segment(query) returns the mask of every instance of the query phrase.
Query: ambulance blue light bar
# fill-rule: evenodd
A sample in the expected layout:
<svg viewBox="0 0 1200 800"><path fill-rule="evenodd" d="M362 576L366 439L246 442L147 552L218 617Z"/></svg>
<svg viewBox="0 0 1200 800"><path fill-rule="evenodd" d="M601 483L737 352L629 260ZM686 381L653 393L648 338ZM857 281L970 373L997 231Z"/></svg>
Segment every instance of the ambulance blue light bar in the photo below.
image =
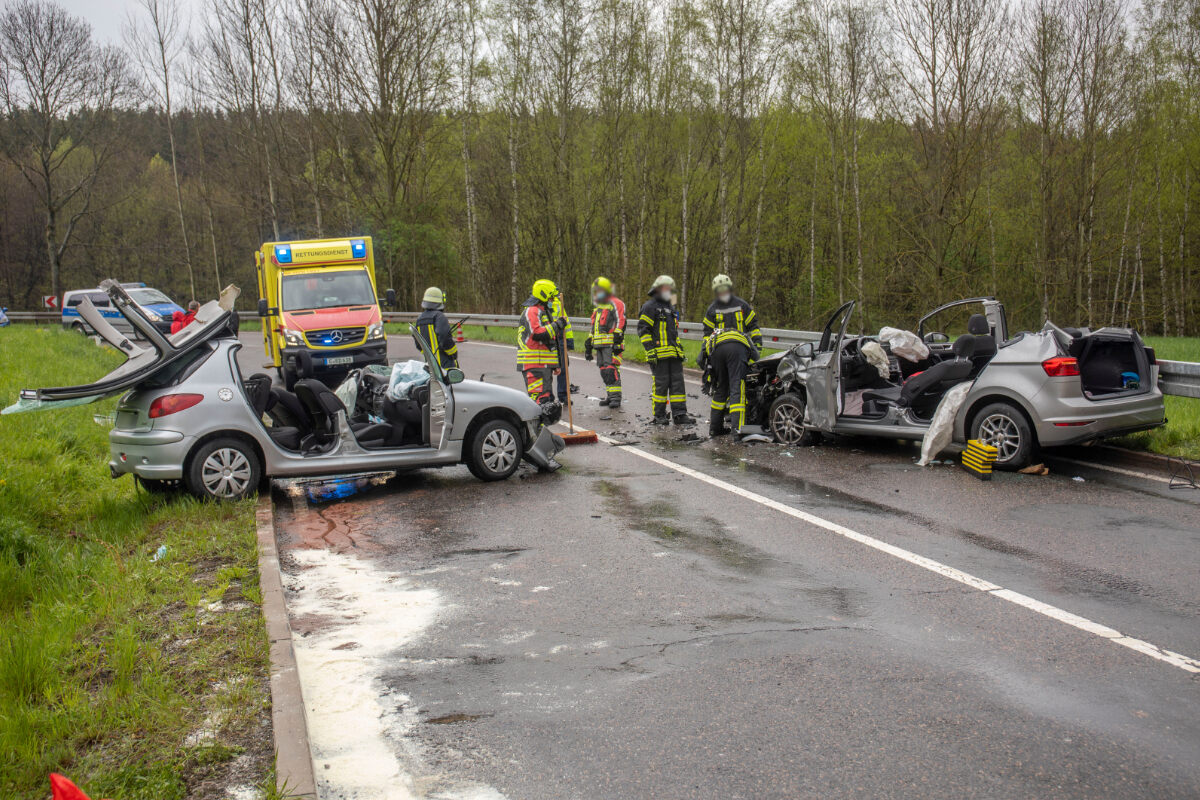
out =
<svg viewBox="0 0 1200 800"><path fill-rule="evenodd" d="M281 264L290 263L292 262L292 250L290 245L286 244L277 244L274 249L276 262Z"/></svg>
<svg viewBox="0 0 1200 800"><path fill-rule="evenodd" d="M365 258L366 256L366 244L364 239L355 239L351 241L352 257L356 259Z"/></svg>

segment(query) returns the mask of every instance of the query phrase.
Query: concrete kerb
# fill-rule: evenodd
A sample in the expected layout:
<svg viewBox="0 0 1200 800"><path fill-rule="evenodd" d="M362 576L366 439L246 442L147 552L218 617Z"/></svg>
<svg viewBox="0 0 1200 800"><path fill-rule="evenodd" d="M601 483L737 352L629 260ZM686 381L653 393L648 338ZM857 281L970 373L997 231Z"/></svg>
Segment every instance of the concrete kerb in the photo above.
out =
<svg viewBox="0 0 1200 800"><path fill-rule="evenodd" d="M317 794L303 698L296 663L281 577L276 545L272 502L268 492L260 497L256 510L256 523L262 605L269 641L272 718L276 763L277 786L286 797L316 800Z"/></svg>

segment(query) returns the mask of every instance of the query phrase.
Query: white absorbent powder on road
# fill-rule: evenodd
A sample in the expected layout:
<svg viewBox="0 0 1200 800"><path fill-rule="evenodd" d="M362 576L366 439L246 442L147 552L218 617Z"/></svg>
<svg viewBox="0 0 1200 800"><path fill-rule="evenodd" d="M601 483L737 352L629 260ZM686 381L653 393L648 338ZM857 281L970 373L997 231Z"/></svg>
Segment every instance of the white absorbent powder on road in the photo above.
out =
<svg viewBox="0 0 1200 800"><path fill-rule="evenodd" d="M410 698L387 687L381 679L386 669L402 656L403 647L421 635L432 623L441 605L436 591L416 588L409 582L374 566L371 560L325 550L292 550L291 555L303 569L287 577L289 615L313 625L310 634L293 638L305 706L319 795L324 800L411 800L417 798L503 798L489 787L456 785L457 781L423 773L418 745L410 735L418 720Z"/></svg>

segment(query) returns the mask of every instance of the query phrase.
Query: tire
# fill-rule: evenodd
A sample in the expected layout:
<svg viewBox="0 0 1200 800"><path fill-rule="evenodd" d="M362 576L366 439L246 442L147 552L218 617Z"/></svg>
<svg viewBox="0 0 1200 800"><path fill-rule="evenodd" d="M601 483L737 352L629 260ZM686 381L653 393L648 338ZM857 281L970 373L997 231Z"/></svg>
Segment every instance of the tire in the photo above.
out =
<svg viewBox="0 0 1200 800"><path fill-rule="evenodd" d="M178 493L184 491L184 481L180 479L146 479L139 476L135 476L136 483L149 494L156 495L169 495Z"/></svg>
<svg viewBox="0 0 1200 800"><path fill-rule="evenodd" d="M1018 407L1006 402L997 402L987 405L974 415L971 425L969 437L997 447L998 451L995 468L1002 470L1017 470L1030 464L1037 450L1036 437L1026 416Z"/></svg>
<svg viewBox="0 0 1200 800"><path fill-rule="evenodd" d="M816 435L802 426L806 404L805 399L798 393L788 392L775 399L767 412L767 426L778 443L793 446L805 446L816 443Z"/></svg>
<svg viewBox="0 0 1200 800"><path fill-rule="evenodd" d="M473 475L483 481L494 481L506 479L516 471L523 456L523 441L517 428L508 421L501 419L494 419L486 422L476 430L469 444L465 462Z"/></svg>
<svg viewBox="0 0 1200 800"><path fill-rule="evenodd" d="M242 439L223 437L206 443L194 452L185 468L185 480L188 490L201 499L220 500L238 500L254 495L258 491L262 475L262 468L254 447Z"/></svg>

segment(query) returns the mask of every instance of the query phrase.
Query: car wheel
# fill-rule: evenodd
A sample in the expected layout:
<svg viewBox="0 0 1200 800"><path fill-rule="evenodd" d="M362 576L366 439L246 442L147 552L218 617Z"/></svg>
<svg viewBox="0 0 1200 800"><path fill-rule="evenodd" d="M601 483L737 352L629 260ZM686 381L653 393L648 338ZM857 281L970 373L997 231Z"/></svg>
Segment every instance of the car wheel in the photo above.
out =
<svg viewBox="0 0 1200 800"><path fill-rule="evenodd" d="M481 480L488 481L502 480L513 474L519 465L523 454L523 444L519 430L509 422L501 419L494 419L483 424L475 433L469 445L466 462L472 474Z"/></svg>
<svg viewBox="0 0 1200 800"><path fill-rule="evenodd" d="M815 435L804 427L805 399L797 393L791 392L782 395L772 402L768 412L768 426L777 442L792 446L805 446L815 442Z"/></svg>
<svg viewBox="0 0 1200 800"><path fill-rule="evenodd" d="M202 499L237 500L257 493L260 484L262 468L254 448L245 441L234 438L219 438L206 443L195 452L185 470L187 489Z"/></svg>
<svg viewBox="0 0 1200 800"><path fill-rule="evenodd" d="M184 481L181 479L147 479L139 476L135 476L136 483L149 494L166 495L181 492L184 488Z"/></svg>
<svg viewBox="0 0 1200 800"><path fill-rule="evenodd" d="M997 448L996 468L1006 470L1020 469L1030 463L1036 450L1036 440L1030 424L1022 411L1010 403L998 402L984 407L975 415L971 427L971 438Z"/></svg>

